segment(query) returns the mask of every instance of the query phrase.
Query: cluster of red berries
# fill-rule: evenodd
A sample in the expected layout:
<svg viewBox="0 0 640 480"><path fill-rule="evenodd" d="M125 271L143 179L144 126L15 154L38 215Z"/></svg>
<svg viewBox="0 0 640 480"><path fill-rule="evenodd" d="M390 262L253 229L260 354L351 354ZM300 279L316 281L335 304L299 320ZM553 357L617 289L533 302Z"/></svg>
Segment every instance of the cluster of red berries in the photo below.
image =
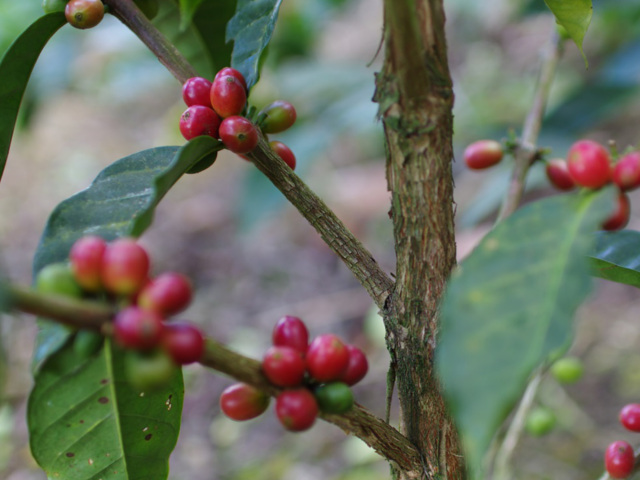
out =
<svg viewBox="0 0 640 480"><path fill-rule="evenodd" d="M627 225L630 215L630 201L626 192L640 187L640 151L634 151L624 154L614 163L608 150L600 144L591 140L579 140L570 147L566 161L561 158L555 158L546 162L546 174L551 184L558 189L565 191L571 190L577 186L593 189L600 189L611 182L619 189L615 211L602 223L602 229L611 231L622 229ZM494 140L480 140L469 145L464 151L464 161L470 169L482 169L490 167L500 162L504 153L502 145Z"/></svg>
<svg viewBox="0 0 640 480"><path fill-rule="evenodd" d="M299 317L285 316L279 320L274 328L272 336L273 346L268 349L263 358L262 371L269 381L275 385L284 389L276 398L276 414L279 420L286 429L292 431L301 431L309 429L314 423L319 412L338 414L347 412L353 405L353 396L350 387L360 381L368 372L368 363L365 355L358 347L344 343L339 337L333 334L320 335L309 343L309 334L305 324ZM257 417L267 409L270 400L266 394L244 384L234 384L222 393L220 400L221 410L230 418L236 420L246 420Z"/></svg>
<svg viewBox="0 0 640 480"><path fill-rule="evenodd" d="M180 130L185 139L189 140L204 134L220 140L227 149L241 156L250 152L257 146L259 139L259 128L265 134L282 132L292 126L296 119L296 111L290 103L283 101L275 101L257 114L257 125L243 115L247 110L247 84L242 74L233 68L225 67L218 72L212 82L202 77L192 77L184 83L182 91L184 101L188 107L180 119ZM293 170L296 165L295 155L283 142L273 141L269 143L276 154L280 156Z"/></svg>
<svg viewBox="0 0 640 480"><path fill-rule="evenodd" d="M635 464L635 456L633 448L628 442L620 440L611 443L607 448L605 452L605 467L610 477L614 479L626 479L632 474ZM624 406L619 413L619 421L626 429L632 432L640 432L640 404L635 403Z"/></svg>

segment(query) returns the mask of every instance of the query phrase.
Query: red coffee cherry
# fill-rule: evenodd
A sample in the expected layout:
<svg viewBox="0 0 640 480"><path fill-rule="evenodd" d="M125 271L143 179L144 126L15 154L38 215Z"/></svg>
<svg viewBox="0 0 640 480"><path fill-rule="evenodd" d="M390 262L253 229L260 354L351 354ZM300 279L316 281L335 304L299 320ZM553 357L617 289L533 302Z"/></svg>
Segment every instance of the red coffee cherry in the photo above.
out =
<svg viewBox="0 0 640 480"><path fill-rule="evenodd" d="M119 312L114 319L113 326L113 335L118 344L124 347L139 350L148 350L153 348L158 345L161 339L163 330L163 318L155 312L141 309L137 307L127 307Z"/></svg>
<svg viewBox="0 0 640 480"><path fill-rule="evenodd" d="M220 400L220 406L223 413L232 420L243 421L257 417L263 413L267 408L270 402L269 396L263 392L249 385L241 383L237 383L225 389L221 395Z"/></svg>
<svg viewBox="0 0 640 480"><path fill-rule="evenodd" d="M189 106L199 105L211 108L210 93L212 82L205 78L201 77L191 77L183 85L182 93L184 102Z"/></svg>
<svg viewBox="0 0 640 480"><path fill-rule="evenodd" d="M210 99L212 107L220 117L225 118L241 114L246 104L246 90L240 81L233 76L229 75L224 75L215 79L210 90Z"/></svg>
<svg viewBox="0 0 640 480"><path fill-rule="evenodd" d="M108 244L102 259L101 272L101 281L107 291L114 294L126 296L130 296L138 293L147 282L150 265L150 261L146 250L133 239L129 238L122 238Z"/></svg>
<svg viewBox="0 0 640 480"><path fill-rule="evenodd" d="M154 310L165 316L173 315L183 310L190 304L192 296L192 291L191 284L188 278L180 273L172 272L166 272L153 279L143 287L137 298L137 305L141 308Z"/></svg>
<svg viewBox="0 0 640 480"><path fill-rule="evenodd" d="M102 288L101 273L103 256L107 248L107 244L102 238L95 236L84 236L76 241L71 248L69 256L72 270L78 284L85 290L92 292L97 292Z"/></svg>
<svg viewBox="0 0 640 480"><path fill-rule="evenodd" d="M628 430L635 432L640 432L640 404L636 403L632 403L634 404L629 404L623 407L619 415L619 419L622 425Z"/></svg>
<svg viewBox="0 0 640 480"><path fill-rule="evenodd" d="M308 371L313 378L320 382L327 382L340 379L347 368L349 363L349 352L344 343L335 334L325 334L317 337L312 341L308 349L306 358Z"/></svg>
<svg viewBox="0 0 640 480"><path fill-rule="evenodd" d="M305 355L307 351L308 345L309 334L306 326L300 318L293 316L284 316L277 321L272 334L272 341L275 346L285 346L290 347Z"/></svg>
<svg viewBox="0 0 640 480"><path fill-rule="evenodd" d="M284 387L294 387L302 384L306 370L306 363L301 353L293 348L284 346L273 346L268 349L263 358L262 369L266 376L273 384Z"/></svg>
<svg viewBox="0 0 640 480"><path fill-rule="evenodd" d="M100 23L104 16L104 6L101 0L70 0L65 7L65 16L69 24L76 28L82 29L86 29L94 27Z"/></svg>
<svg viewBox="0 0 640 480"><path fill-rule="evenodd" d="M202 135L206 135L214 138L218 138L221 121L217 114L211 108L200 105L194 105L187 108L181 116L179 126L181 132L186 141Z"/></svg>
<svg viewBox="0 0 640 480"><path fill-rule="evenodd" d="M605 467L610 477L614 479L625 479L630 475L633 470L635 460L634 457L634 451L630 444L624 441L615 441L608 446L605 453Z"/></svg>
<svg viewBox="0 0 640 480"><path fill-rule="evenodd" d="M314 423L318 413L318 405L312 393L308 390L303 388L292 390L286 390L276 397L276 414L279 420L286 429L292 431L301 431L309 429Z"/></svg>
<svg viewBox="0 0 640 480"><path fill-rule="evenodd" d="M564 191L572 190L575 186L575 183L569 172L566 160L557 158L549 161L546 166L546 174L551 184L558 189Z"/></svg>
<svg viewBox="0 0 640 480"><path fill-rule="evenodd" d="M237 154L243 154L248 153L254 149L257 145L259 140L257 129L248 119L238 116L231 116L223 120L220 126L219 132L220 138L227 149Z"/></svg>
<svg viewBox="0 0 640 480"><path fill-rule="evenodd" d="M191 324L183 322L165 323L162 333L161 343L164 349L176 364L183 365L193 363L200 359L204 351L204 338L199 328Z"/></svg>
<svg viewBox="0 0 640 480"><path fill-rule="evenodd" d="M623 191L627 191L632 190L640 186L640 152L635 151L627 154L620 158L613 168L612 175L613 182Z"/></svg>
<svg viewBox="0 0 640 480"><path fill-rule="evenodd" d="M368 371L368 362L364 353L357 347L353 345L345 345L349 355L349 359L347 367L340 377L339 380L350 386L355 384L362 380Z"/></svg>
<svg viewBox="0 0 640 480"><path fill-rule="evenodd" d="M630 201L627 194L620 192L618 196L615 210L611 215L602 225L602 230L612 231L624 228L628 223L630 216Z"/></svg>
<svg viewBox="0 0 640 480"><path fill-rule="evenodd" d="M283 143L279 141L270 141L269 144L276 154L293 170L295 169L296 165L296 157L288 146Z"/></svg>
<svg viewBox="0 0 640 480"><path fill-rule="evenodd" d="M278 133L286 130L292 126L295 123L297 116L296 110L291 103L282 100L278 100L270 104L259 112L259 116L266 115L261 125L262 131L267 134L274 133Z"/></svg>
<svg viewBox="0 0 640 480"><path fill-rule="evenodd" d="M603 146L596 142L589 140L581 140L574 143L569 150L567 157L568 170L576 184L586 187L596 189L601 187L608 183L611 179L611 169L609 153Z"/></svg>
<svg viewBox="0 0 640 480"><path fill-rule="evenodd" d="M462 157L469 169L485 169L497 164L502 160L504 153L503 147L499 142L492 140L479 140L467 146Z"/></svg>
<svg viewBox="0 0 640 480"><path fill-rule="evenodd" d="M226 76L231 76L237 79L246 90L247 86L246 81L243 75L237 70L230 67L224 67L214 76L214 81L221 77Z"/></svg>

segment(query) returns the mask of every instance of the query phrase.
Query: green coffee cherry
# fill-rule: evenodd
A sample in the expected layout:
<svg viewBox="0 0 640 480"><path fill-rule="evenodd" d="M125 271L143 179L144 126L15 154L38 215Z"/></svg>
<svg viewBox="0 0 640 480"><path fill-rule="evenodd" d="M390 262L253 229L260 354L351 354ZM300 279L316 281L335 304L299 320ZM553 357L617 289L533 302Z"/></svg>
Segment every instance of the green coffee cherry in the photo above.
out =
<svg viewBox="0 0 640 480"><path fill-rule="evenodd" d="M42 5L43 9L46 14L57 12L64 12L68 0L43 0Z"/></svg>
<svg viewBox="0 0 640 480"><path fill-rule="evenodd" d="M167 385L176 373L178 368L167 354L159 348L151 352L140 352L131 350L125 351L125 375L127 379L133 387L142 391L159 388Z"/></svg>
<svg viewBox="0 0 640 480"><path fill-rule="evenodd" d="M347 412L352 408L354 401L353 394L348 385L342 382L333 382L321 385L314 390L314 395L321 411L326 413L341 414Z"/></svg>
<svg viewBox="0 0 640 480"><path fill-rule="evenodd" d="M551 366L550 370L552 374L558 382L567 384L577 382L582 377L584 369L581 360L575 357L565 357L558 360Z"/></svg>
<svg viewBox="0 0 640 480"><path fill-rule="evenodd" d="M69 265L65 263L54 263L46 266L39 272L36 278L36 289L41 293L61 295L74 298L81 298L83 291L76 281Z"/></svg>
<svg viewBox="0 0 640 480"><path fill-rule="evenodd" d="M530 411L526 421L525 428L528 433L534 436L542 436L550 432L554 428L556 421L555 415L549 408L543 407L538 407Z"/></svg>

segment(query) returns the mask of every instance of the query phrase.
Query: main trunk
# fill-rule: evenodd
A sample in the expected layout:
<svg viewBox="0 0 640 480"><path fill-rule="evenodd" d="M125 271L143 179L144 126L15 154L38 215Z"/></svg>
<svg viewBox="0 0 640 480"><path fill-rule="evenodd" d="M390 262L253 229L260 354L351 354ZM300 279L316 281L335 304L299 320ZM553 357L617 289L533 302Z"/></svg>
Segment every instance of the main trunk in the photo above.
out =
<svg viewBox="0 0 640 480"><path fill-rule="evenodd" d="M448 66L444 27L445 19L442 0L385 0L385 58L382 72L378 75L376 96L384 124L387 146L387 177L392 196L391 214L394 226L397 260L395 289L387 304L385 312L389 350L394 363L401 414L401 430L417 447L425 459L421 468L410 471L394 471L396 478L434 478L464 479L464 465L455 429L447 413L437 380L434 376L433 358L438 328L438 304L448 277L455 263L455 252L452 163L452 119L453 91Z"/></svg>

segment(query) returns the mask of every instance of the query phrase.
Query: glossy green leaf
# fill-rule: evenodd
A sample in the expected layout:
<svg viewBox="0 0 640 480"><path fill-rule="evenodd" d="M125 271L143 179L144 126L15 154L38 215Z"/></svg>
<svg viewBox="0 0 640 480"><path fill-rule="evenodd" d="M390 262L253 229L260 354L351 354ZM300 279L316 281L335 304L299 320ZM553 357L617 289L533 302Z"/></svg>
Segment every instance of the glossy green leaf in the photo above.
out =
<svg viewBox="0 0 640 480"><path fill-rule="evenodd" d="M36 377L36 384L30 395L27 414L31 448L34 457L50 479L81 480L139 480L143 479L164 480L168 475L168 458L178 439L184 390L180 368L168 385L161 390L142 392L133 389L124 378L123 352L106 341L102 349L88 358L77 353L69 342L47 361Z"/></svg>
<svg viewBox="0 0 640 480"><path fill-rule="evenodd" d="M597 232L596 237L596 249L590 256L594 275L604 279L640 288L640 232L628 230L613 232Z"/></svg>
<svg viewBox="0 0 640 480"><path fill-rule="evenodd" d="M227 24L233 16L236 10L237 0L203 0L193 15L192 24L195 29L198 33L206 50L214 70L214 74L222 68L231 65L231 59L233 44L227 41L225 34Z"/></svg>
<svg viewBox="0 0 640 480"><path fill-rule="evenodd" d="M231 66L241 72L246 79L248 88L252 87L257 81L259 77L259 69L260 57L270 41L275 25L282 0L238 0L236 13L227 25L226 35L227 41L233 40L234 44L231 62Z"/></svg>
<svg viewBox="0 0 640 480"><path fill-rule="evenodd" d="M0 61L0 178L5 167L21 101L33 68L43 48L58 29L66 23L65 15L59 12L46 15L38 19L13 42Z"/></svg>
<svg viewBox="0 0 640 480"><path fill-rule="evenodd" d="M133 154L114 163L101 172L89 187L59 204L50 216L36 253L33 268L34 278L39 270L50 263L66 260L72 244L83 235L94 234L109 240L125 236L140 236L152 222L155 208L163 197L183 174L204 159L216 155L221 143L210 137L202 136L194 139L181 147L158 147ZM69 330L61 325L49 322L41 322L33 360L35 369L53 352L61 346L69 335Z"/></svg>
<svg viewBox="0 0 640 480"><path fill-rule="evenodd" d="M194 14L197 9L204 0L179 0L179 4L181 20L181 29L186 28L191 22Z"/></svg>
<svg viewBox="0 0 640 480"><path fill-rule="evenodd" d="M593 8L591 0L545 0L545 2L556 18L557 23L565 28L571 38L575 43L579 49L585 60L585 64L588 64L582 48L583 41L592 18Z"/></svg>
<svg viewBox="0 0 640 480"><path fill-rule="evenodd" d="M451 277L441 308L441 332L437 352L437 366L451 411L459 428L470 467L481 478L478 468L494 434L522 393L532 371L550 357L564 351L569 345L574 312L589 293L591 282L589 266L586 255L592 251L594 241L593 232L612 209L614 194L610 189L599 193L555 196L529 204L498 225L488 234Z"/></svg>

